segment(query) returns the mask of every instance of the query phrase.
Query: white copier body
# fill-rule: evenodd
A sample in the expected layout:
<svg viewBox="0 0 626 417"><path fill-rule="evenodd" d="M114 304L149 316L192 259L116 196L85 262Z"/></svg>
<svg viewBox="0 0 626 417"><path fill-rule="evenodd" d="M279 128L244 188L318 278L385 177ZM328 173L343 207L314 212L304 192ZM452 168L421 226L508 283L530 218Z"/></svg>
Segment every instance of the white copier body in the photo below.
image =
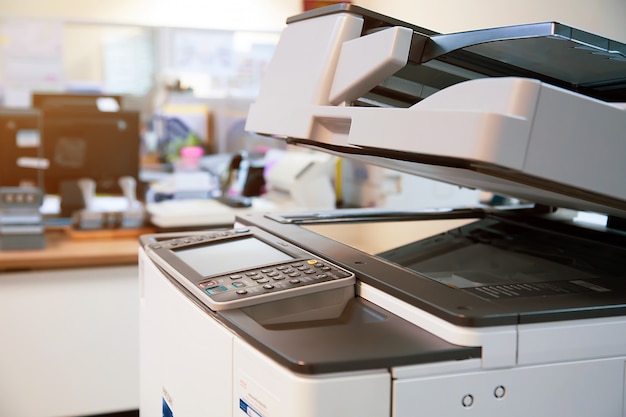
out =
<svg viewBox="0 0 626 417"><path fill-rule="evenodd" d="M548 416L560 415L579 416L624 416L626 321L622 318L571 321L545 325L508 326L477 331L448 324L363 284L359 285L359 295L424 328L439 328L438 334L456 343L487 347L486 353L513 357L508 364L489 366L489 357L313 375L294 373L255 348L195 303L169 280L142 251L140 255L141 283L141 416L162 416L165 402L175 416L245 416L282 417L359 416L386 417L475 415Z"/></svg>
<svg viewBox="0 0 626 417"><path fill-rule="evenodd" d="M230 237L204 231L144 236L139 250L141 303L141 417L174 416L344 417L475 416L626 416L626 299L624 278L592 273L581 261L537 272L536 265L552 265L552 260L536 263L520 272L523 280L499 285L470 283L473 270L443 276L408 268L396 251L384 258L358 250L294 221L297 216L252 215L239 217ZM547 206L601 213L622 225L626 214L626 139L626 106L619 103L620 91L607 98L611 80L626 80L626 46L610 41L603 50L593 36L564 31L558 23L517 28L514 37L503 29L442 36L353 6L343 5L289 19L257 100L251 107L247 126L249 130L434 179L514 197ZM354 284L276 297L268 290L257 304L214 304L205 300L210 281L230 294L229 278L201 277L194 281L168 267L168 259L178 263L179 247L204 250L205 264L220 263L212 239L233 241L257 228L273 247L300 247L309 254L354 273ZM607 254L613 273L624 265L624 232L607 226L584 228L559 219L554 211L536 215L542 224L560 225L550 236L575 248L591 234L589 252ZM587 51L588 57L604 56L603 68L574 59L568 71L531 58L537 40L566 46L567 52L554 51L554 56ZM517 218L513 208L484 229L492 230ZM403 75L404 69L416 64L428 82ZM482 257L480 263L469 256L462 261L496 265L498 257ZM522 228L532 234L541 227L524 217ZM221 255L245 261L252 253L235 251ZM332 214L308 213L299 218L320 221ZM444 211L422 214L424 218L455 215ZM537 276L560 274L546 286ZM477 62L496 62L481 74ZM233 282L243 275L233 268L227 271ZM376 220L380 212L357 211ZM526 261L529 249L512 262ZM336 211L338 223L344 223L344 212ZM439 72L447 74L452 81L440 81ZM408 96L417 102L399 106ZM571 237L565 231L586 230ZM511 259L499 249L503 262ZM546 75L542 80L527 75ZM536 290L540 295L523 295Z"/></svg>

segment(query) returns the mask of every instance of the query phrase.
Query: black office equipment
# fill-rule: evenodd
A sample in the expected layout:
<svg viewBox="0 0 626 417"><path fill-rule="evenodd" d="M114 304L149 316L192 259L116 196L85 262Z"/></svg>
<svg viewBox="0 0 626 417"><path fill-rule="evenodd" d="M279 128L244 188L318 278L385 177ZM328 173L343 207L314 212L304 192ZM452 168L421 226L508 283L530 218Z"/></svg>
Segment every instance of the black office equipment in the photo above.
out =
<svg viewBox="0 0 626 417"><path fill-rule="evenodd" d="M48 161L49 166L44 175L43 185L47 194L59 194L64 182L72 182L82 178L90 178L96 181L96 193L121 195L118 183L119 177L128 176L138 179L139 161L139 114L135 112L120 111L116 112L104 112L89 110L43 110L42 137L43 157Z"/></svg>

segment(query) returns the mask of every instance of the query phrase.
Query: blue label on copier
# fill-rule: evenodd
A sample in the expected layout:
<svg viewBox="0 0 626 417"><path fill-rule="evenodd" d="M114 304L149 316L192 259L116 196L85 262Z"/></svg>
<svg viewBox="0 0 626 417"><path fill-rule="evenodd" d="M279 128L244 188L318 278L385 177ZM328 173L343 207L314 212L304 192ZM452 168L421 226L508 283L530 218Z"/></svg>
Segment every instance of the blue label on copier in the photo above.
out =
<svg viewBox="0 0 626 417"><path fill-rule="evenodd" d="M240 403L240 408L247 416L254 417L262 417L262 415L255 410L249 405L247 404L245 400L241 399L240 398L239 405Z"/></svg>
<svg viewBox="0 0 626 417"><path fill-rule="evenodd" d="M170 407L165 398L163 398L162 401L162 416L165 417L173 417L173 413Z"/></svg>

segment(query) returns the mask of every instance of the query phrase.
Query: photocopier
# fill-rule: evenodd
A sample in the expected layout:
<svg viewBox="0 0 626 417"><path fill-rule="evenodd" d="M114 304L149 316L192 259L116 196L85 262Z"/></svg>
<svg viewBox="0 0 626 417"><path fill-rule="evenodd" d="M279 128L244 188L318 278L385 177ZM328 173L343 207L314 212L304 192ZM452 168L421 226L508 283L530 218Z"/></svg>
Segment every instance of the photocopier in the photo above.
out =
<svg viewBox="0 0 626 417"><path fill-rule="evenodd" d="M626 416L626 45L554 22L441 34L346 3L306 12L288 19L258 96L249 111L246 129L297 145L509 198L516 204L400 211L364 208L295 213L260 213L238 216L233 228L144 235L139 239L141 416L369 417L464 416ZM374 244L375 250L348 240L347 236ZM603 221L590 221L580 214L592 214Z"/></svg>

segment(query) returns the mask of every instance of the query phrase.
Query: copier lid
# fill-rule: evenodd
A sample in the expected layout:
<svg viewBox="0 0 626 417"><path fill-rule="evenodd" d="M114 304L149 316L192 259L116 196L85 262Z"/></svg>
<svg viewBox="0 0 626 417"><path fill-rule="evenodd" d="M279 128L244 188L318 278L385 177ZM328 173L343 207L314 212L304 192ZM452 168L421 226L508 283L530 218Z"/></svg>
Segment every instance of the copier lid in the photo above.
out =
<svg viewBox="0 0 626 417"><path fill-rule="evenodd" d="M381 166L465 187L478 189L549 206L602 213L626 219L626 164L623 157L626 150L626 45L555 22L538 23L449 34L441 34L349 4L340 4L307 12L287 20L288 26L339 14L355 16L363 20L361 38L395 27L409 28L412 32L406 65L356 98L338 105L332 102L302 103L292 94L285 99L273 86L264 85L249 114L247 130L286 138L289 142L315 148ZM516 94L528 97L526 92L536 88L533 106L524 116L506 114L494 123L502 131L482 138L480 132L465 138L464 114L476 112L469 96L473 95L486 103L474 120L479 125L498 111L491 111L487 90L499 91L498 78ZM272 63L268 70L279 80L298 77L292 68L283 70ZM446 91L473 82L475 87L455 95ZM522 134L514 138L517 127L507 128L527 116ZM348 143L338 143L320 135L345 135ZM503 108L522 107L512 93ZM293 85L315 82L308 79L293 80L290 87L283 87L283 91L293 90ZM284 119L304 120L295 131ZM405 110L416 116L396 117L393 110ZM434 112L448 112L437 119L422 115L432 113L435 102ZM290 52L282 63L301 59ZM511 165L499 158L502 154L517 161ZM463 146L472 149L467 155L456 151ZM276 122L267 116L276 112ZM311 113L300 118L299 111ZM325 72L335 72L330 66Z"/></svg>

